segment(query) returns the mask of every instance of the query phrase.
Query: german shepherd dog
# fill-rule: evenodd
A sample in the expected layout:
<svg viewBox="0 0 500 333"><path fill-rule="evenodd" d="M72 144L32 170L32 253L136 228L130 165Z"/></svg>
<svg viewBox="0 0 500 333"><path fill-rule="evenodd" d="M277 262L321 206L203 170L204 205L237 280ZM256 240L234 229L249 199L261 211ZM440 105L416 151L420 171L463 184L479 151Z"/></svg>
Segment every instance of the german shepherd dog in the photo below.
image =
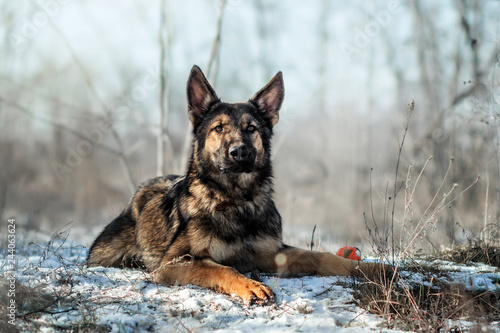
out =
<svg viewBox="0 0 500 333"><path fill-rule="evenodd" d="M281 218L273 200L272 171L270 150L273 127L278 122L280 109L284 96L284 85L281 71L246 103L222 103L198 66L193 66L187 84L188 113L194 136L187 174L183 176L170 175L151 179L141 185L123 212L108 225L92 244L87 261L88 266L123 267L143 268L152 273L154 281L161 284L192 284L240 297L246 302L262 304L274 299L274 292L267 286L242 274L255 270L268 273L327 275L344 275L375 276L383 265L353 261L329 253L308 251L283 244Z"/></svg>

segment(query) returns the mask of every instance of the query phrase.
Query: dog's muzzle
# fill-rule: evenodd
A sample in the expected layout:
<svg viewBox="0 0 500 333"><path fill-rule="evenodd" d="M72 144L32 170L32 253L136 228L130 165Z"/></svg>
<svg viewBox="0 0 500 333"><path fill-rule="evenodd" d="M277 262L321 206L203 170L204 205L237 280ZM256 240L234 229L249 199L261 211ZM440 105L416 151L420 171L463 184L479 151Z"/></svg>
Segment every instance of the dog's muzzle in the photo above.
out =
<svg viewBox="0 0 500 333"><path fill-rule="evenodd" d="M234 145L230 147L228 151L229 159L231 160L232 164L228 171L233 172L252 172L254 168L255 164L255 151L247 146L243 144L244 145Z"/></svg>

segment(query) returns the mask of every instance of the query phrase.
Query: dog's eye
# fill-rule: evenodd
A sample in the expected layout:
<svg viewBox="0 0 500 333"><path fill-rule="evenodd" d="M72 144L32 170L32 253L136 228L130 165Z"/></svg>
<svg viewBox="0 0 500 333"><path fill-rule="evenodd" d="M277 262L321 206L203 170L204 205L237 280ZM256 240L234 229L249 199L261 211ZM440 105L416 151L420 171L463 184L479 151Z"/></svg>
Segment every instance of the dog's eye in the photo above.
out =
<svg viewBox="0 0 500 333"><path fill-rule="evenodd" d="M212 130L216 130L215 131L220 133L223 132L224 129L222 125L218 125Z"/></svg>
<svg viewBox="0 0 500 333"><path fill-rule="evenodd" d="M255 132L257 129L254 125L250 125L247 127L247 131L251 133Z"/></svg>

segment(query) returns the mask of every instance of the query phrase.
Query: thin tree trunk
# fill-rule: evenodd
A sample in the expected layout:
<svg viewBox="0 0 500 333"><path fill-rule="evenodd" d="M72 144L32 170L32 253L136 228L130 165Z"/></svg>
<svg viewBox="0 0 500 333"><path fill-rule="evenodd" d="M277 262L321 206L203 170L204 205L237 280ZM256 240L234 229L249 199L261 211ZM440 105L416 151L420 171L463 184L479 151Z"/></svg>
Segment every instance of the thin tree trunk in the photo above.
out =
<svg viewBox="0 0 500 333"><path fill-rule="evenodd" d="M219 3L219 9L217 21L216 33L213 41L210 55L205 72L207 78L211 84L215 90L216 85L218 69L219 65L219 55L220 51L221 39L222 22L226 1L222 0ZM189 125L185 136L185 140L184 147L182 153L179 168L183 174L186 171L188 156L192 140L191 135L191 128Z"/></svg>
<svg viewBox="0 0 500 333"><path fill-rule="evenodd" d="M221 38L222 22L224 11L226 4L226 0L221 0L219 3L219 10L217 19L217 23L216 34L213 42L210 56L209 60L207 64L206 73L206 77L211 84L215 89L217 75L218 73Z"/></svg>
<svg viewBox="0 0 500 333"><path fill-rule="evenodd" d="M166 74L165 62L166 60L166 50L167 44L164 35L166 27L166 0L161 0L160 17L160 26L158 36L160 47L160 66L159 70L160 88L160 97L159 101L160 119L158 126L157 141L157 163L156 176L160 176L166 174L165 160L167 134L166 131L168 114L169 110L168 104L169 84L169 78Z"/></svg>

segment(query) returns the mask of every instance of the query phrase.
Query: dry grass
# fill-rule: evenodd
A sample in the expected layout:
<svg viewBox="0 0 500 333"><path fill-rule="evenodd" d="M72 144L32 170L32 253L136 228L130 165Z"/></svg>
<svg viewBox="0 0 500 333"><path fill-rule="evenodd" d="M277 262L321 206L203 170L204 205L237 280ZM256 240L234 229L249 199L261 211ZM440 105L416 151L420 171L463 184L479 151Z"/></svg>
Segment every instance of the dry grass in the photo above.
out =
<svg viewBox="0 0 500 333"><path fill-rule="evenodd" d="M32 242L28 244L18 244L18 254L23 253L28 256L34 251L40 255L39 262L35 264L35 268L46 260L55 257L62 263L56 270L61 274L54 283L58 286L64 286L68 288L55 288L50 286L50 282L44 283L31 283L25 281L21 283L16 279L14 289L15 293L14 297L16 306L15 326L4 320L7 309L5 305L10 302L9 290L12 288L7 280L0 282L0 332L40 331L48 328L46 323L41 323L39 319L47 315L51 316L65 313L78 311L79 319L64 326L52 323L49 328L61 332L107 332L111 329L105 325L96 324L97 318L96 311L97 307L93 304L89 304L79 293L73 290L74 283L71 268L78 265L65 259L63 254L58 253L62 249L74 249L65 245L71 229L66 227L56 231L45 245L41 246ZM29 270L34 267L21 268ZM21 276L26 274L20 271Z"/></svg>
<svg viewBox="0 0 500 333"><path fill-rule="evenodd" d="M488 291L481 291L469 290L463 285L446 283L435 278L435 273L431 273L423 284L408 284L403 281L393 285L369 282L358 285L356 297L359 301L359 305L371 313L383 316L388 327L422 331L462 331L463 328L449 321L463 319L479 324L500 320L500 304L499 295Z"/></svg>
<svg viewBox="0 0 500 333"><path fill-rule="evenodd" d="M15 317L19 317L19 313L33 313L44 310L54 303L55 297L42 292L40 287L33 288L19 283L16 280L15 287L15 299L18 313ZM2 318L6 318L7 309L5 305L9 303L8 290L9 292L9 284L7 281L3 281L0 285L0 310ZM18 327L10 324L4 321L0 322L0 331L5 332L19 332Z"/></svg>
<svg viewBox="0 0 500 333"><path fill-rule="evenodd" d="M425 267L414 262L417 242L427 239L427 235L436 230L436 224L442 212L479 181L479 177L462 191L455 195L458 184L454 184L448 188L447 184L454 158L450 158L450 164L433 198L426 204L423 212L416 216L413 208L419 183L432 156L427 161L418 174L416 178L412 180L413 165L409 166L405 181L401 182L398 175L402 150L407 133L411 114L414 109L414 101L409 104L407 121L399 149L391 204L387 202L385 216L389 216L389 229L379 230L372 209L370 222L365 216L365 223L372 243L372 247L381 258L391 258L395 266L395 274L393 278L382 276L377 280L359 284L355 289L359 305L369 312L384 317L386 327L421 331L462 332L465 327L456 321L464 319L474 323L479 328L481 324L500 320L500 292L484 291L475 290L463 284L451 283L452 279L443 271L438 268ZM467 264L474 262L480 262L499 267L500 249L486 241L487 237L470 239L467 245L456 247L431 256L419 257L426 260L438 259ZM401 215L396 217L396 198L400 193L401 188L404 196L404 207L400 209ZM398 271L410 272L423 278L419 283L412 281ZM401 230L398 236L394 232L395 225ZM374 233L369 226L369 221L374 227Z"/></svg>
<svg viewBox="0 0 500 333"><path fill-rule="evenodd" d="M500 267L500 247L492 245L480 240L478 240L467 245L458 246L427 257L427 259L434 260L436 259L449 261L466 264L477 263L483 263L491 266Z"/></svg>

